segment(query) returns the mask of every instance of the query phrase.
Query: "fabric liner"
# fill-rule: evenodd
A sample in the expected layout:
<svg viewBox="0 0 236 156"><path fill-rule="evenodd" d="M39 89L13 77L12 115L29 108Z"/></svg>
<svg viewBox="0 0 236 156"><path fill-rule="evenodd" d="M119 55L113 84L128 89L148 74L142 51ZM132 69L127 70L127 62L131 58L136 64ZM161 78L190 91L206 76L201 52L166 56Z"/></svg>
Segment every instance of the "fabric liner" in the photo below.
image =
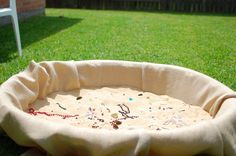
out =
<svg viewBox="0 0 236 156"><path fill-rule="evenodd" d="M22 72L13 76L1 85L0 90L0 127L18 144L24 146L35 147L45 151L52 155L93 155L100 156L104 155L108 156L113 155L117 156L144 155L179 155L184 156L200 154L206 154L218 156L227 156L236 155L236 120L235 116L236 112L236 96L235 92L219 82L205 75L189 69L172 65L155 64L144 62L143 63L123 61L106 60L93 60L91 61L48 61L37 63L32 61L28 68ZM105 87L107 86L127 86L154 93L158 95L167 95L181 100L192 105L199 106L208 112L214 119L191 126L176 129L157 132L140 129L134 130L122 130L114 131L103 129L78 128L73 126L49 121L33 117L29 114L24 112L28 109L30 103L33 103L37 99L43 99L49 94L58 91L69 91L85 87Z"/></svg>

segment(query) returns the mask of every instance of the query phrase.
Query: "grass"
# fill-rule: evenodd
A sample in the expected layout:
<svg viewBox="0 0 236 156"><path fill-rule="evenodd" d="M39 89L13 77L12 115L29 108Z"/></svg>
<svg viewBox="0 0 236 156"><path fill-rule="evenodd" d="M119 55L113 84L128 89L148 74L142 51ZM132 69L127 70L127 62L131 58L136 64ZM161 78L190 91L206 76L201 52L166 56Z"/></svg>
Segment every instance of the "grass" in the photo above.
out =
<svg viewBox="0 0 236 156"><path fill-rule="evenodd" d="M206 74L225 84L236 91L236 16L220 15L189 14L173 13L142 12L124 11L103 11L56 9L46 9L46 16L37 17L20 23L21 36L23 47L23 58L18 58L13 31L10 25L2 27L0 31L0 83L4 82L12 75L17 73L26 68L31 60L39 61L48 60L76 60L99 59L109 59L139 61L143 61L177 65L193 69ZM0 148L0 155L7 155L12 149L1 149L2 145ZM0 139L0 145L5 144L5 139ZM20 146L18 151L23 150Z"/></svg>

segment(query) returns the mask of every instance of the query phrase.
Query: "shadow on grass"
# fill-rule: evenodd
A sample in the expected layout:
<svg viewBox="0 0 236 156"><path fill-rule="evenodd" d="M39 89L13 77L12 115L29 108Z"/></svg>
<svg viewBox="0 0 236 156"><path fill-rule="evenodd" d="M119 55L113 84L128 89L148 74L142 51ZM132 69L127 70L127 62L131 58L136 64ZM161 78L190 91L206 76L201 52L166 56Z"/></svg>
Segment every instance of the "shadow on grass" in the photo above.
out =
<svg viewBox="0 0 236 156"><path fill-rule="evenodd" d="M115 10L109 9L84 9L85 10L94 10L111 11L116 11L120 12L118 11L131 12L137 12L150 13L165 14L180 15L197 16L208 16L225 17L236 17L236 13L219 13L203 12L189 12L185 11L187 12L179 11L171 11L155 10L149 10L135 9L137 10L133 9L113 9ZM82 9L80 9L80 10L84 10Z"/></svg>
<svg viewBox="0 0 236 156"><path fill-rule="evenodd" d="M60 17L44 16L39 16L20 23L20 30L22 46L23 48L33 43L43 39L49 36L68 28L81 21L83 19L69 18L61 16ZM7 62L16 57L18 57L17 54L17 50L15 38L13 28L11 24L8 24L10 25L0 27L0 63ZM12 55L12 53L16 53L16 54Z"/></svg>
<svg viewBox="0 0 236 156"><path fill-rule="evenodd" d="M188 12L172 11L146 11L144 12L155 13L165 14L180 15L195 16L209 16L224 17L235 17L236 15L235 13L218 13L202 12Z"/></svg>

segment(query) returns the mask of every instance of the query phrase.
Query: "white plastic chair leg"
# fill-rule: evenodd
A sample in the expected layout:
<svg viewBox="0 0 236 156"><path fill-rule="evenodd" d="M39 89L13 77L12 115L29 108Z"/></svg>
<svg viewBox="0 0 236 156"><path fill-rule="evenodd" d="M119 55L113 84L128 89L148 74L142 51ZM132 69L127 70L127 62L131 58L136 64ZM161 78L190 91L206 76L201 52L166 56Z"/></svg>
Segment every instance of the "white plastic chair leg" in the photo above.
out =
<svg viewBox="0 0 236 156"><path fill-rule="evenodd" d="M22 50L20 38L19 27L18 21L17 14L18 13L14 12L11 17L12 17L12 21L15 34L16 40L18 51L20 56L22 56Z"/></svg>

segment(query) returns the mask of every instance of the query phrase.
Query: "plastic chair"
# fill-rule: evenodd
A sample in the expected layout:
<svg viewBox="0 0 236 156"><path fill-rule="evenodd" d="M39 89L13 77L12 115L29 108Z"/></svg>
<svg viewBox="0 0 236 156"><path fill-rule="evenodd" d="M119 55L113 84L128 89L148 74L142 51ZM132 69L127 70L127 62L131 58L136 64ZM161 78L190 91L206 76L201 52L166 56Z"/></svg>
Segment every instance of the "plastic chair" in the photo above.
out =
<svg viewBox="0 0 236 156"><path fill-rule="evenodd" d="M10 0L10 7L8 8L0 8L0 17L5 16L11 16L12 21L15 34L16 40L18 51L20 56L22 56L22 51L20 38L19 27L17 14L16 5L16 0Z"/></svg>

